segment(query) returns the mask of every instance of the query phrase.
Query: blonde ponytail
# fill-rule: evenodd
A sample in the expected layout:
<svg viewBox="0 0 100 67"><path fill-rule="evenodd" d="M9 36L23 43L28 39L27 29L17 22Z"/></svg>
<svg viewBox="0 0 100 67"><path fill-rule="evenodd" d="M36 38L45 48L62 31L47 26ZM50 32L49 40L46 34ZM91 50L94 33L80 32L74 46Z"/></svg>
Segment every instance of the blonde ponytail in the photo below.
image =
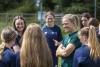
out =
<svg viewBox="0 0 100 67"><path fill-rule="evenodd" d="M2 60L2 55L4 50L5 44L3 42L0 46L0 60Z"/></svg>
<svg viewBox="0 0 100 67"><path fill-rule="evenodd" d="M90 51L90 55L93 60L98 60L96 59L100 58L100 45L97 38L96 33L95 27L91 26L90 25L89 31L88 44L89 44L91 48Z"/></svg>

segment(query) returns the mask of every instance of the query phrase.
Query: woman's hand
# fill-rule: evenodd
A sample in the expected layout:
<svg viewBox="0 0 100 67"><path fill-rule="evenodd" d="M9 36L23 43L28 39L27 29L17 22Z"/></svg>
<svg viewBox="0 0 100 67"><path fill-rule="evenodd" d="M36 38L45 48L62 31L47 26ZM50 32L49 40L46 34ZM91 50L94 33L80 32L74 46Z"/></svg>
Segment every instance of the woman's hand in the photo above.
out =
<svg viewBox="0 0 100 67"><path fill-rule="evenodd" d="M57 48L56 52L56 56L63 56L65 53L65 48L62 44Z"/></svg>
<svg viewBox="0 0 100 67"><path fill-rule="evenodd" d="M53 40L55 44L55 46L59 46L61 43L54 39Z"/></svg>
<svg viewBox="0 0 100 67"><path fill-rule="evenodd" d="M18 45L14 45L16 46L13 46L14 52L16 53L20 51L20 47Z"/></svg>

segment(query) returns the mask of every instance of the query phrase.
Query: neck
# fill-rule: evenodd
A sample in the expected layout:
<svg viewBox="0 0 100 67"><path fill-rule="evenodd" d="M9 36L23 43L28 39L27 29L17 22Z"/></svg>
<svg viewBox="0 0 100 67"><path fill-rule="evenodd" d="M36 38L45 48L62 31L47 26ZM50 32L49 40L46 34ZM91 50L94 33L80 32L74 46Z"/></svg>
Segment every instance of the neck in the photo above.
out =
<svg viewBox="0 0 100 67"><path fill-rule="evenodd" d="M5 45L7 48L11 49L12 45L12 43L5 43Z"/></svg>
<svg viewBox="0 0 100 67"><path fill-rule="evenodd" d="M45 24L49 27L54 27L54 24L52 23L47 23Z"/></svg>
<svg viewBox="0 0 100 67"><path fill-rule="evenodd" d="M18 35L22 36L24 34L22 32L18 32Z"/></svg>
<svg viewBox="0 0 100 67"><path fill-rule="evenodd" d="M90 43L87 44L88 46L89 47L91 48L91 47Z"/></svg>
<svg viewBox="0 0 100 67"><path fill-rule="evenodd" d="M82 44L85 45L89 46L88 42L87 41L83 41Z"/></svg>
<svg viewBox="0 0 100 67"><path fill-rule="evenodd" d="M72 30L72 31L69 32L71 33L76 32L76 30Z"/></svg>
<svg viewBox="0 0 100 67"><path fill-rule="evenodd" d="M88 45L88 43L86 42L82 43L85 45Z"/></svg>

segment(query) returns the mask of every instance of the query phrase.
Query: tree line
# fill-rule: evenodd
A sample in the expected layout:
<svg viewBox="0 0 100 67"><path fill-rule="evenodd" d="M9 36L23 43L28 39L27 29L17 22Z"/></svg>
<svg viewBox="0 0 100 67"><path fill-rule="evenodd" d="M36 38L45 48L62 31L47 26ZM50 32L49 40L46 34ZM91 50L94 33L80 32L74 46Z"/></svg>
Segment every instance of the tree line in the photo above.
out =
<svg viewBox="0 0 100 67"><path fill-rule="evenodd" d="M7 12L15 12L30 13L35 13L40 10L41 10L41 6L42 6L42 10L45 11L51 10L57 13L62 13L60 12L67 13L73 13L77 14L85 12L90 12L92 16L93 14L94 16L94 2L95 0L39 0L40 2L38 8L36 5L36 1L38 0L0 0L0 13ZM96 4L97 16L99 19L100 14L99 16L100 6L100 0L96 0L98 2Z"/></svg>

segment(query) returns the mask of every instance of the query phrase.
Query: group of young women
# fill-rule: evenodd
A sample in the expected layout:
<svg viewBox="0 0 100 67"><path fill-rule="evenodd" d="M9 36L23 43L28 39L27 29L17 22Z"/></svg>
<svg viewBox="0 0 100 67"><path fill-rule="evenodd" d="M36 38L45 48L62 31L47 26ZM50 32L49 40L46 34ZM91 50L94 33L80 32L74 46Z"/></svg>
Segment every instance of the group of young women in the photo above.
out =
<svg viewBox="0 0 100 67"><path fill-rule="evenodd" d="M50 11L46 13L45 20L46 22L42 28L37 23L33 23L29 24L26 28L26 23L24 18L21 16L16 16L13 21L13 28L11 27L6 27L2 30L1 34L1 38L2 42L0 46L0 66L3 67L58 67L58 57L60 57L62 58L61 63L61 67L100 67L100 46L99 41L100 43L99 36L99 22L97 19L88 17L90 18L88 19L84 16L88 14L83 14L81 17L82 25L84 26L80 27L80 19L77 15L73 14L65 14L62 18L62 27L65 33L66 33L62 38L62 34L61 29L55 22L55 14L52 12ZM86 23L85 21L86 19Z"/></svg>

